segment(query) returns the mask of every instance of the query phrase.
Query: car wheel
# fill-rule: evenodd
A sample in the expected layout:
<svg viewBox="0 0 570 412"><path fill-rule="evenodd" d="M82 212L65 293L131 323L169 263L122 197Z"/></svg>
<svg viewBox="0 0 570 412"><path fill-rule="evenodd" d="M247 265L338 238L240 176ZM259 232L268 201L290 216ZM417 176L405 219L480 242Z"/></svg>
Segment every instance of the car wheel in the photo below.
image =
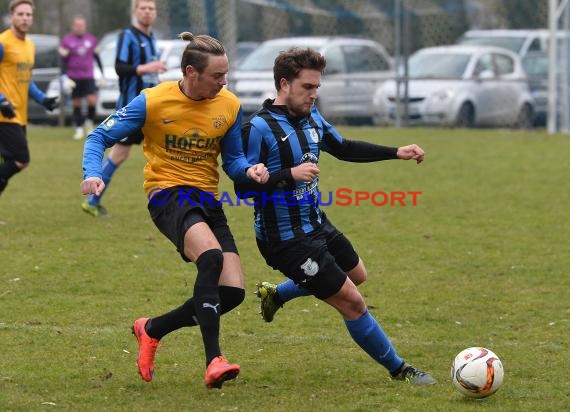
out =
<svg viewBox="0 0 570 412"><path fill-rule="evenodd" d="M475 109L470 102L464 102L461 106L458 113L455 124L458 127L471 128L474 126L475 116Z"/></svg>
<svg viewBox="0 0 570 412"><path fill-rule="evenodd" d="M532 128L534 120L533 115L533 110L531 106L526 102L522 107L519 113L515 124L515 128L522 129L528 129Z"/></svg>

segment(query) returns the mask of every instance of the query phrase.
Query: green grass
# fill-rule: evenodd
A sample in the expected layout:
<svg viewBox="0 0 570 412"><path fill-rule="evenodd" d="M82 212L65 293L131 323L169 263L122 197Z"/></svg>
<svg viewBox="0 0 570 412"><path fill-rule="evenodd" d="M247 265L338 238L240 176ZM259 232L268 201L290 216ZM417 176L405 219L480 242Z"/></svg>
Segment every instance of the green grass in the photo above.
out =
<svg viewBox="0 0 570 412"><path fill-rule="evenodd" d="M418 388L387 380L387 374L352 343L338 314L312 297L289 302L270 325L260 319L253 285L260 280L278 282L285 278L266 267L255 246L249 206L225 208L244 261L248 288L245 303L222 319L222 346L225 356L242 365L241 377L218 390L207 390L203 385L204 357L198 328L182 330L165 338L158 353L155 381L144 383L136 372L137 345L129 330L133 320L144 315L154 316L181 304L192 292L195 266L183 263L172 246L150 222L142 186L143 153L138 147L117 173L104 202L112 215L110 219L94 219L80 211L81 143L71 140L71 129L29 127L32 165L11 181L0 202L0 410L45 410L346 411L528 411L561 411L570 405L568 370L569 350L570 184L568 169L569 136L551 136L538 132L471 130L341 128L345 136L392 145L419 143L428 153L424 165L395 161L371 164L342 163L325 154L321 157L321 191L328 192L342 187L371 191L423 191L416 206L375 207L369 203L356 207L326 207L330 219L347 234L367 265L369 276L361 290L374 315L379 319L401 355L419 367L431 371L440 382L436 387ZM495 396L483 401L469 401L454 391L449 378L450 363L462 348L478 345L489 347L501 357L505 368L505 384ZM222 189L232 187L224 176Z"/></svg>

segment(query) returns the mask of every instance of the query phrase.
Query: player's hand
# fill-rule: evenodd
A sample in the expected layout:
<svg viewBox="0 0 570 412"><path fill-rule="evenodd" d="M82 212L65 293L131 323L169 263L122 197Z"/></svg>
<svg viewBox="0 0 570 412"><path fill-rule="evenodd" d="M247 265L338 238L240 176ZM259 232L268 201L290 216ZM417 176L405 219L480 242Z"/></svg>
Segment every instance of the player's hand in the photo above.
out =
<svg viewBox="0 0 570 412"><path fill-rule="evenodd" d="M99 89L104 88L107 86L108 82L106 78L104 77L102 77L98 79L97 78L96 85Z"/></svg>
<svg viewBox="0 0 570 412"><path fill-rule="evenodd" d="M405 160L415 160L419 165L424 159L425 154L422 148L415 144L399 147L397 151L397 158Z"/></svg>
<svg viewBox="0 0 570 412"><path fill-rule="evenodd" d="M43 102L42 104L47 110L51 111L55 109L57 107L58 103L58 97L46 97Z"/></svg>
<svg viewBox="0 0 570 412"><path fill-rule="evenodd" d="M146 72L155 73L163 73L167 71L167 67L165 63L164 62L160 60L156 60L146 64L143 66L146 66Z"/></svg>
<svg viewBox="0 0 570 412"><path fill-rule="evenodd" d="M67 95L71 95L72 91L76 86L76 83L65 74L64 74L60 76L60 83L62 92Z"/></svg>
<svg viewBox="0 0 570 412"><path fill-rule="evenodd" d="M58 49L58 52L62 58L66 58L70 54L70 50L66 48L60 46Z"/></svg>
<svg viewBox="0 0 570 412"><path fill-rule="evenodd" d="M84 195L94 194L98 196L102 193L105 187L103 180L97 177L90 177L84 180L83 180L80 186L81 193Z"/></svg>
<svg viewBox="0 0 570 412"><path fill-rule="evenodd" d="M292 176L295 181L310 183L319 175L320 171L315 163L307 162L292 168L291 171Z"/></svg>
<svg viewBox="0 0 570 412"><path fill-rule="evenodd" d="M248 177L258 183L264 184L268 181L269 177L269 173L266 167L263 163L259 163L247 169L246 173Z"/></svg>
<svg viewBox="0 0 570 412"><path fill-rule="evenodd" d="M0 102L0 111L2 115L6 118L10 119L15 117L16 115L14 106L5 98L3 98Z"/></svg>

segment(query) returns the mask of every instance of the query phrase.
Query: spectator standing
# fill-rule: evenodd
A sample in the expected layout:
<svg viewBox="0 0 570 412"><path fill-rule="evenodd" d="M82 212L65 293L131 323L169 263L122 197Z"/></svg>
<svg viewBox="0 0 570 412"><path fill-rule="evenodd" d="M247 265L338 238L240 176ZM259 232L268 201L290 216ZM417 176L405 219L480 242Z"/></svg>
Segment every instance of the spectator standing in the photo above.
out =
<svg viewBox="0 0 570 412"><path fill-rule="evenodd" d="M77 140L81 139L93 129L95 117L97 98L97 90L94 75L94 62L96 61L101 72L104 77L103 67L98 54L97 43L97 37L87 32L86 18L79 15L73 18L71 32L62 39L58 50L62 60L63 82L72 81L72 89L71 94L73 109L73 119L76 127L73 138ZM87 118L85 119L82 113L82 99L87 100Z"/></svg>

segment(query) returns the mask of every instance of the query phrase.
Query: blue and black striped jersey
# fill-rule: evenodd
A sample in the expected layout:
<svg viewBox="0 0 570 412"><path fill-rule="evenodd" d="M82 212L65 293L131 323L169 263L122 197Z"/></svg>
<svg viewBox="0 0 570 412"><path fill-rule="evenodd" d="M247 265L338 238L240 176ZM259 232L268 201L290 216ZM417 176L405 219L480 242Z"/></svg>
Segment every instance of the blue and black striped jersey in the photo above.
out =
<svg viewBox="0 0 570 412"><path fill-rule="evenodd" d="M318 163L320 151L329 151L331 146L341 147L343 137L321 115L314 106L309 116L295 119L288 116L285 106L273 106L271 101L266 101L262 109L255 114L242 128L242 138L247 159L251 164L265 163L271 176L305 162ZM303 236L317 229L321 223L323 213L319 206L318 177L311 182L294 182L290 176L270 192L254 193L255 205L255 217L254 224L257 238L262 240L281 241Z"/></svg>
<svg viewBox="0 0 570 412"><path fill-rule="evenodd" d="M158 73L148 73L140 76L136 74L136 66L160 59L156 37L151 33L150 37L133 26L122 31L118 37L115 67L119 78L119 83L120 95L116 108L119 109L125 106L140 93L143 89L155 86L159 83Z"/></svg>

